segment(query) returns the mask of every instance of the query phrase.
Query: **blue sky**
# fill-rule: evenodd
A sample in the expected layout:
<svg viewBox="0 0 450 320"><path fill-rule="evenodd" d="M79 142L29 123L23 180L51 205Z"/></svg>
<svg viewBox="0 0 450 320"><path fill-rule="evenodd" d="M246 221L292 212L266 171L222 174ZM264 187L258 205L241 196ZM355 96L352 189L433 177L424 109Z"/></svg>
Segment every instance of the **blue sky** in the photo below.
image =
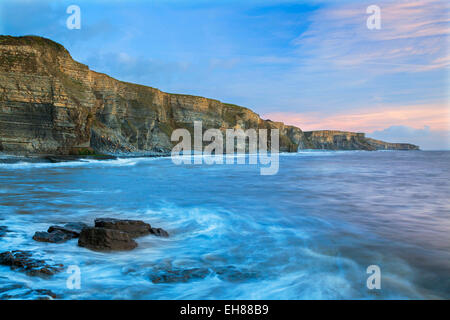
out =
<svg viewBox="0 0 450 320"><path fill-rule="evenodd" d="M106 73L118 79L148 85L169 92L184 93L204 96L249 107L263 117L296 125L305 130L322 129L336 129L367 132L369 136L393 141L417 143L425 149L450 149L449 124L449 6L445 0L376 1L381 10L381 30L369 30L366 25L367 17L366 8L374 2L362 1L293 1L273 0L224 1L174 0L142 1L17 1L3 0L0 4L0 33L12 35L34 34L50 38L64 45L76 60L86 64L93 70ZM81 30L66 29L66 7L76 3L81 9Z"/></svg>

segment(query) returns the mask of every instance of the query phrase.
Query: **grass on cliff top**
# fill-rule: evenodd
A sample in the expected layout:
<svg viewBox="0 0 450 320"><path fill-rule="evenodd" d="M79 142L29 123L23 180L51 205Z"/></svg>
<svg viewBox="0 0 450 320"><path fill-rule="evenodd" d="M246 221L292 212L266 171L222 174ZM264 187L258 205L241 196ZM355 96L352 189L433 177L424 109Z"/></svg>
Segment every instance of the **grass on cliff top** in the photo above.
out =
<svg viewBox="0 0 450 320"><path fill-rule="evenodd" d="M34 46L32 45L44 46L49 47L58 51L69 52L62 45L49 39L43 37L31 35L23 36L16 37L7 35L0 35L0 45L29 45Z"/></svg>

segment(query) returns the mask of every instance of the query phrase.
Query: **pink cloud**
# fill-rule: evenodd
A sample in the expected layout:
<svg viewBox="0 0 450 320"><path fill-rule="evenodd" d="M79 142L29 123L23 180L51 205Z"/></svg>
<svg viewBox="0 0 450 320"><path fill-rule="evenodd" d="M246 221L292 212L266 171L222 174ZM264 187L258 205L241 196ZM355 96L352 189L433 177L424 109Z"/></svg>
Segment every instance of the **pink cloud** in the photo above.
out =
<svg viewBox="0 0 450 320"><path fill-rule="evenodd" d="M362 110L347 111L343 113L326 114L310 112L306 113L290 113L280 112L263 114L263 118L269 119L273 121L281 121L287 124L298 126L304 131L328 129L363 132L372 132L376 130L381 130L390 126L397 126L401 125L419 129L424 127L424 125L428 126L433 130L450 130L450 118L449 105L445 104L414 105L398 106L388 106Z"/></svg>

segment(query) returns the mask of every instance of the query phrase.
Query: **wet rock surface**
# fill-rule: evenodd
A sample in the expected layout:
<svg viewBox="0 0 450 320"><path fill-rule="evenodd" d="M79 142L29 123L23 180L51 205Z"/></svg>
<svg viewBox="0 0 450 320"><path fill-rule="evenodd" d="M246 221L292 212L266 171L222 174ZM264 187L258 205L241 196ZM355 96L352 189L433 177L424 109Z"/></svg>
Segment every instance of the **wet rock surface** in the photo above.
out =
<svg viewBox="0 0 450 320"><path fill-rule="evenodd" d="M131 250L137 247L137 243L133 239L139 237L149 235L153 235L161 237L169 237L168 232L161 228L154 228L149 224L143 221L135 220L108 218L96 218L94 228L82 222L73 222L64 224L63 226L55 225L50 226L47 232L36 232L33 237L34 241L53 243L62 243L75 238L79 238L78 243L79 246L98 251L112 251Z"/></svg>
<svg viewBox="0 0 450 320"><path fill-rule="evenodd" d="M40 242L57 243L63 243L73 238L74 237L69 234L65 233L61 231L55 231L51 232L36 232L33 237L33 240Z"/></svg>
<svg viewBox="0 0 450 320"><path fill-rule="evenodd" d="M2 265L9 266L12 270L16 270L21 272L25 272L27 275L32 276L48 277L52 276L57 273L62 271L64 265L60 264L50 265L44 260L36 259L32 258L32 253L27 251L13 250L0 253L0 264Z"/></svg>
<svg viewBox="0 0 450 320"><path fill-rule="evenodd" d="M26 285L19 283L8 285L5 287L0 287L0 300L18 300L16 299L25 300L51 300L60 298L60 296L50 290L46 289L32 289Z"/></svg>
<svg viewBox="0 0 450 320"><path fill-rule="evenodd" d="M169 237L168 232L161 228L154 228L149 224L143 221L137 220L128 220L109 218L99 218L95 220L95 227L117 230L125 232L129 234L133 238L134 238L151 234L157 236L165 237Z"/></svg>
<svg viewBox="0 0 450 320"><path fill-rule="evenodd" d="M169 237L169 233L163 229L161 228L151 228L150 231L150 233L156 236L165 237Z"/></svg>
<svg viewBox="0 0 450 320"><path fill-rule="evenodd" d="M59 231L65 233L69 235L73 238L78 238L82 230L89 227L87 224L78 222L71 222L73 223L68 223L63 226L58 226L56 225L50 226L47 232L51 233L57 231Z"/></svg>
<svg viewBox="0 0 450 320"><path fill-rule="evenodd" d="M118 251L131 250L137 247L137 244L128 233L117 230L95 227L91 228L87 228L83 229L79 237L78 241L78 245L92 250L99 251Z"/></svg>
<svg viewBox="0 0 450 320"><path fill-rule="evenodd" d="M95 227L117 230L128 233L132 237L134 238L150 234L152 229L151 225L142 221L138 220L123 220L111 218L99 218L95 220Z"/></svg>
<svg viewBox="0 0 450 320"><path fill-rule="evenodd" d="M36 232L33 237L33 240L40 242L59 243L63 243L74 238L78 238L80 234L83 229L89 226L83 223L74 222L72 223L68 223L63 226L59 226L55 225L51 226L50 227L47 232Z"/></svg>

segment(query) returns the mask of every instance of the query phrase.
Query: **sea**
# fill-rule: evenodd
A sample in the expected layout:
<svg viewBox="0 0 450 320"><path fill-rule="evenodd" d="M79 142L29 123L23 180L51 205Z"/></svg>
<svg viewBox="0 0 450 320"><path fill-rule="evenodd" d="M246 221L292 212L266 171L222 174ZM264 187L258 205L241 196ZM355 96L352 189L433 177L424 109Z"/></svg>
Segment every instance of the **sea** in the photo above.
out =
<svg viewBox="0 0 450 320"><path fill-rule="evenodd" d="M63 271L49 278L34 277L6 266L0 266L0 299L37 299L39 290L50 290L60 299L450 299L450 151L301 151L279 155L279 171L273 175L261 175L261 164L174 164L171 158L123 158L99 161L91 160L55 163L0 163L0 225L6 230L0 238L0 252L22 250L31 252L34 258L65 265ZM141 220L169 231L168 239L151 235L135 239L139 246L132 251L98 252L77 246L77 238L61 244L36 242L32 238L36 231L46 231L49 226L73 222L83 222L91 225L100 217Z"/></svg>

